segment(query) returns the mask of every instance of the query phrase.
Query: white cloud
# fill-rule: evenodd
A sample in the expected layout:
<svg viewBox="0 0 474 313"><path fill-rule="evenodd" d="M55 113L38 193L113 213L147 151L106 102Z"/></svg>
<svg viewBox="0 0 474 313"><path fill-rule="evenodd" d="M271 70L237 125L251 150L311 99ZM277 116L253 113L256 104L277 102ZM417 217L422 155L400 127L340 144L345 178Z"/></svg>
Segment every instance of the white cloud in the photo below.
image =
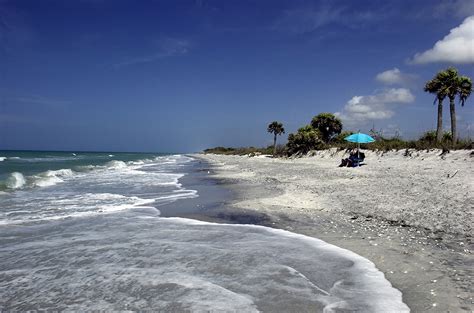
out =
<svg viewBox="0 0 474 313"><path fill-rule="evenodd" d="M416 77L416 76L412 74L402 73L398 68L394 68L390 70L387 70L376 75L376 79L377 81L387 85L408 85L414 81Z"/></svg>
<svg viewBox="0 0 474 313"><path fill-rule="evenodd" d="M358 126L366 124L368 121L388 119L395 115L394 108L398 105L411 103L416 99L409 89L403 88L392 88L390 89L385 89L375 94L366 96L355 96L351 98L343 108L342 112L336 112L335 114L342 119L344 123L353 126Z"/></svg>
<svg viewBox="0 0 474 313"><path fill-rule="evenodd" d="M411 62L416 64L420 64L436 62L465 63L474 63L474 15L465 19L461 25L451 30L450 33L441 40L435 43L434 47L422 53L416 53Z"/></svg>

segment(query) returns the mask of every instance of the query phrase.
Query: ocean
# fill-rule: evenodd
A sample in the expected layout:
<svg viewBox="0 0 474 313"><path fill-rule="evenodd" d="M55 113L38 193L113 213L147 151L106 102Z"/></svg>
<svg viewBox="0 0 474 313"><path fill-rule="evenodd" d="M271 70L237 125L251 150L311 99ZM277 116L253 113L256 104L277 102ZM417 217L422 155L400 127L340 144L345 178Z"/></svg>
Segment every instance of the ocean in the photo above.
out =
<svg viewBox="0 0 474 313"><path fill-rule="evenodd" d="M187 311L242 311L383 312L409 312L399 291L392 287L372 262L354 253L331 245L317 239L281 230L255 225L219 224L179 217L178 212L192 211L199 215L199 209L194 208L201 196L212 197L198 181L188 186L185 179L202 169L202 162L191 156L147 153L109 153L0 151L0 311L15 310L157 310L178 312Z"/></svg>

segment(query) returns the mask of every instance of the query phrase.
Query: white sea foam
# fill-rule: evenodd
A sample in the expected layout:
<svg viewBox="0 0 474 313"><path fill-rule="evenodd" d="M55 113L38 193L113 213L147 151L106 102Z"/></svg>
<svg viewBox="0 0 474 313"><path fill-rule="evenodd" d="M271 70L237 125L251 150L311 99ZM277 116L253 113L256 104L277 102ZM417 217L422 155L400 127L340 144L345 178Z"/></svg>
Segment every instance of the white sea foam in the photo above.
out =
<svg viewBox="0 0 474 313"><path fill-rule="evenodd" d="M21 209L4 212L0 216L0 224L7 225L15 225L34 222L59 220L71 218L77 218L116 213L130 209L142 209L146 208L158 212L154 215L159 215L159 211L149 205L155 202L155 199L143 199L135 196L129 197L123 195L107 193L88 193L71 196L67 195L61 196L54 196L43 199L38 199L38 201L29 205L40 206L41 210L36 211Z"/></svg>
<svg viewBox="0 0 474 313"><path fill-rule="evenodd" d="M98 211L96 212L99 213L108 213L106 214L114 213L130 209L138 208L142 209L145 208L149 208L154 209L153 207L149 206L145 206L146 204L150 204L156 201L153 199L142 199L133 204L112 205L104 205L100 206Z"/></svg>
<svg viewBox="0 0 474 313"><path fill-rule="evenodd" d="M258 233L267 233L273 236L283 238L287 238L296 243L301 242L307 244L321 254L334 255L338 258L350 260L351 263L350 270L353 276L349 282L344 279L337 280L329 289L325 290L315 284L307 277L292 267L285 266L291 274L298 276L305 280L309 285L324 295L319 298L321 302L325 303L324 312L336 312L342 309L347 309L357 311L361 309L356 309L355 305L359 305L368 312L410 312L409 308L402 302L402 293L398 290L392 287L389 281L385 279L384 274L377 269L374 263L351 251L329 244L322 240L291 232L284 230L255 225L246 225L228 224L220 227L224 227L240 229L242 233L254 231ZM187 225L191 225L214 226L223 224L218 224L176 217L167 219Z"/></svg>
<svg viewBox="0 0 474 313"><path fill-rule="evenodd" d="M27 304L33 307L46 304L52 311L67 304L70 311L88 309L110 311L131 310L176 311L291 312L311 311L316 312L410 312L402 301L400 292L392 287L371 262L351 252L328 244L320 240L280 230L275 230L261 226L216 224L178 218L156 218L149 209L138 209L124 219L120 217L107 219L86 219L70 222L64 227L40 228L42 236L37 236L34 228L21 234L28 237L18 241L9 241L3 246L2 273L11 278L3 284L10 298L7 309L14 310Z"/></svg>
<svg viewBox="0 0 474 313"><path fill-rule="evenodd" d="M171 155L169 156L161 156L155 157L155 159L154 160L159 162L162 164L184 164L192 161L193 159L190 157L189 157L182 155Z"/></svg>
<svg viewBox="0 0 474 313"><path fill-rule="evenodd" d="M21 188L25 186L26 182L25 178L22 173L16 172L14 172L10 174L6 181L6 186L11 189L17 189Z"/></svg>
<svg viewBox="0 0 474 313"><path fill-rule="evenodd" d="M193 198L198 196L198 192L195 190L174 190L172 194L164 196L159 197L155 200L174 200L186 198Z"/></svg>
<svg viewBox="0 0 474 313"><path fill-rule="evenodd" d="M45 174L45 176L53 176L68 177L72 176L74 174L72 170L70 169L61 169L57 170L48 170Z"/></svg>
<svg viewBox="0 0 474 313"><path fill-rule="evenodd" d="M137 161L131 161L127 162L128 164L133 165L144 165L145 163L145 161L143 160L139 160Z"/></svg>
<svg viewBox="0 0 474 313"><path fill-rule="evenodd" d="M38 188L28 188L26 193L12 193L13 202L7 205L8 209L4 212L0 212L0 224L16 224L84 217L100 214L108 214L141 208L153 209L149 205L158 206L182 199L198 197L197 191L183 188L179 180L185 173L173 173L176 169L175 165L167 165L152 159L143 159L134 163L113 160L103 165L76 166L74 170L67 168L42 172L25 178L19 173L10 176L8 188L40 187ZM151 167L142 169L146 165ZM48 190L42 189L48 186ZM56 187L59 183L61 187Z"/></svg>
<svg viewBox="0 0 474 313"><path fill-rule="evenodd" d="M34 186L41 187L46 187L53 186L59 183L63 182L64 181L60 178L55 176L52 176L48 177L35 177L34 183Z"/></svg>
<svg viewBox="0 0 474 313"><path fill-rule="evenodd" d="M70 177L74 175L74 172L70 169L61 169L59 170L49 170L43 173L33 176L33 184L34 186L43 187L47 187L55 185L64 181L64 179Z"/></svg>
<svg viewBox="0 0 474 313"><path fill-rule="evenodd" d="M127 164L123 161L115 160L113 160L106 163L105 166L110 169L120 169L127 168Z"/></svg>
<svg viewBox="0 0 474 313"><path fill-rule="evenodd" d="M3 161L4 161L8 158L6 157L4 157L0 156L0 162Z"/></svg>

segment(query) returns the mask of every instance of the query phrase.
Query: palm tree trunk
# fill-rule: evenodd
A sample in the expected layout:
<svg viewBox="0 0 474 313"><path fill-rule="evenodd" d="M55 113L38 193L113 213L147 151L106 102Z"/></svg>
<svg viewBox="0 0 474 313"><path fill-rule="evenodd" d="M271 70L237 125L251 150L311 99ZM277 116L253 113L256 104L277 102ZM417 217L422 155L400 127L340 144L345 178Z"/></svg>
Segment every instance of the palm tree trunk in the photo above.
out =
<svg viewBox="0 0 474 313"><path fill-rule="evenodd" d="M276 154L276 145L277 135L275 132L274 137L274 142L273 147L274 145L273 152L273 156L277 155Z"/></svg>
<svg viewBox="0 0 474 313"><path fill-rule="evenodd" d="M438 114L437 125L436 136L436 140L437 142L441 142L442 138L442 130L443 112L443 108L442 104L443 100L442 99L438 99Z"/></svg>
<svg viewBox="0 0 474 313"><path fill-rule="evenodd" d="M451 124L451 128L452 142L453 144L456 143L457 139L456 132L456 124L455 105L455 100L454 98L450 98L450 106Z"/></svg>

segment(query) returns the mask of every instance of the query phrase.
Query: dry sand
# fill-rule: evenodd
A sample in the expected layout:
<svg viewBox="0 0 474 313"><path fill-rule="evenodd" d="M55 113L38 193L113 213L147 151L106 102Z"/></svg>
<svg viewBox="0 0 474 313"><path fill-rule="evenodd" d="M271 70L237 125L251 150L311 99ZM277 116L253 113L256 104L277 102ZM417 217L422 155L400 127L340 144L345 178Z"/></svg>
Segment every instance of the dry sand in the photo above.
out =
<svg viewBox="0 0 474 313"><path fill-rule="evenodd" d="M258 157L209 155L195 156L209 162L214 170L213 176L236 193L236 200L219 212L214 212L215 216L224 216L228 219L240 214L254 215L260 224L281 228L322 239L330 243L353 251L373 261L391 283L403 293L405 303L415 312L474 312L473 288L474 248L472 241L474 214L474 156L472 151L453 151L443 156L439 150L419 152L413 151L393 151L386 153L366 152L365 165L358 168L339 168L340 159L348 156L342 151L326 150L309 157L297 159L275 159L262 156Z"/></svg>

